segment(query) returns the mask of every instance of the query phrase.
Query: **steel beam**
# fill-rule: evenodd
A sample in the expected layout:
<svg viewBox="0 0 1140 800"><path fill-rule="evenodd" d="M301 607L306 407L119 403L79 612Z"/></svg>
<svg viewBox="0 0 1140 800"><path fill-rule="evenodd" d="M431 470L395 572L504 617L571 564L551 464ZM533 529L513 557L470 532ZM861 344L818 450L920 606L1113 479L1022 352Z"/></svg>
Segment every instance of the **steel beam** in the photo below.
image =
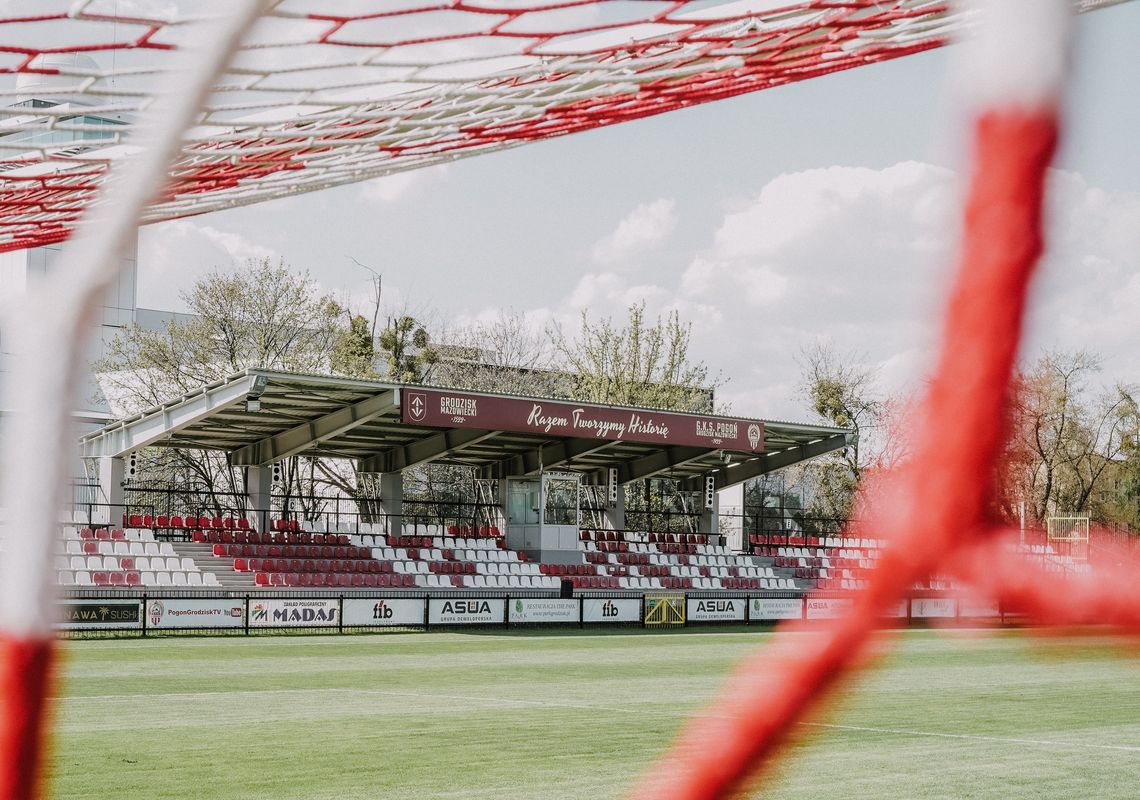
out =
<svg viewBox="0 0 1140 800"><path fill-rule="evenodd" d="M619 485L651 477L718 451L714 449L680 446L667 446L648 455L617 464Z"/></svg>
<svg viewBox="0 0 1140 800"><path fill-rule="evenodd" d="M392 448L358 460L358 470L365 473L380 473L395 472L438 459L450 451L481 442L498 435L498 431L456 428L445 430L428 438Z"/></svg>
<svg viewBox="0 0 1140 800"><path fill-rule="evenodd" d="M840 449L848 444L848 434L844 433L823 438L807 444L791 447L781 451L754 458L739 464L730 465L713 470L707 473L715 478L717 491L790 465ZM681 489L691 491L704 491L704 477L694 477L682 482Z"/></svg>
<svg viewBox="0 0 1140 800"><path fill-rule="evenodd" d="M122 420L83 438L80 443L80 457L85 458L120 457L132 451L145 447L207 418L219 410L243 402L254 390L253 383L257 376L244 376L205 386L159 408Z"/></svg>
<svg viewBox="0 0 1140 800"><path fill-rule="evenodd" d="M231 466L256 466L268 464L300 453L326 440L334 437L396 409L399 403L399 390L389 389L351 405L342 408L287 430L231 451L229 457Z"/></svg>
<svg viewBox="0 0 1140 800"><path fill-rule="evenodd" d="M598 452L616 443L610 440L580 439L560 439L531 450L516 454L483 468L480 475L484 478L499 479L510 477L520 477L560 467L586 455Z"/></svg>

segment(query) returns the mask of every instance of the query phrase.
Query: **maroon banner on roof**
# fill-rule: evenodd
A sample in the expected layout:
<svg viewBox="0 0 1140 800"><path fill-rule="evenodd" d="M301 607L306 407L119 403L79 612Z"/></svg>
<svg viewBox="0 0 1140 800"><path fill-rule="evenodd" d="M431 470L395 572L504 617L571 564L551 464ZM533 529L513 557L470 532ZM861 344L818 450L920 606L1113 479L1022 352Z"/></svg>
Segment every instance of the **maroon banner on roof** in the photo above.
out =
<svg viewBox="0 0 1140 800"><path fill-rule="evenodd" d="M602 407L558 401L517 399L438 390L409 388L402 391L401 414L403 422L416 425L452 428L473 428L545 435L555 438L590 438L664 445L678 445L747 452L762 452L764 445L763 423L751 420L656 411Z"/></svg>

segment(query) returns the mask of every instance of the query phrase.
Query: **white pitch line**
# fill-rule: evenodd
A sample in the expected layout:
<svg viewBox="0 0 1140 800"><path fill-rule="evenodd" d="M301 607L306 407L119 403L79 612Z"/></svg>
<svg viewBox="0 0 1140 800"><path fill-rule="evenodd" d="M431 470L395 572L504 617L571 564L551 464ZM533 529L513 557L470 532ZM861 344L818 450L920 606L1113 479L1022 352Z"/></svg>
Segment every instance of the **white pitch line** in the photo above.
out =
<svg viewBox="0 0 1140 800"><path fill-rule="evenodd" d="M199 698L211 698L238 695L270 695L323 693L403 697L425 700L442 700L466 702L478 705L540 707L632 714L660 714L677 717L678 712L674 710L624 705L598 705L484 696L448 695L402 691L331 687L321 688L278 689L146 694L103 695L60 697L55 699L62 701ZM1092 749L1140 753L1140 746L1115 745L964 734L826 723L798 722L801 726L844 731L875 733L903 736L949 739L1075 749ZM735 719L736 715L716 715L720 718Z"/></svg>
<svg viewBox="0 0 1140 800"><path fill-rule="evenodd" d="M380 690L364 690L342 689L336 691L349 691L357 693L390 696L398 696L422 699L439 699L471 702L482 705L491 704L497 705L510 704L526 706L558 708L580 710L610 711L635 714L643 714L647 713L646 709L639 707L605 706L586 704L562 703L547 701L510 698L477 697L456 695L426 694L422 693Z"/></svg>
<svg viewBox="0 0 1140 800"><path fill-rule="evenodd" d="M1063 742L1021 738L935 732L837 724L800 722L799 725L828 729L889 734L903 736L926 737L993 742L1002 743L1035 745L1065 748L1087 748L1140 753L1140 746L1111 745L1074 742Z"/></svg>

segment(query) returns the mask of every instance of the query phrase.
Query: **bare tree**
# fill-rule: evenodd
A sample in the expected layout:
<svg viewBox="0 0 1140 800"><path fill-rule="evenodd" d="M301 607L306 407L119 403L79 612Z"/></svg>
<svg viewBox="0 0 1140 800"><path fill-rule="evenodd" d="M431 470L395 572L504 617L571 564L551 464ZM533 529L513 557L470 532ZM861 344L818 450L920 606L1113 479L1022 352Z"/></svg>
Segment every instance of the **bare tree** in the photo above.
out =
<svg viewBox="0 0 1140 800"><path fill-rule="evenodd" d="M710 376L708 366L690 356L691 323L683 323L675 310L651 324L645 318L645 303L629 306L627 323L619 327L609 318L593 323L583 310L577 335L568 335L558 326L551 327L549 334L561 366L573 375L575 398L588 401L706 412L714 410L714 391L724 381L718 376Z"/></svg>
<svg viewBox="0 0 1140 800"><path fill-rule="evenodd" d="M565 372L549 369L554 355L549 340L529 323L523 314L513 310L503 310L494 320L478 322L450 333L445 344L439 346L440 358L432 374L432 383L443 386L480 391L492 391L510 394L541 396L565 396L573 384Z"/></svg>
<svg viewBox="0 0 1140 800"><path fill-rule="evenodd" d="M1089 352L1048 352L1018 377L1011 399L1010 443L999 485L1008 506L1024 500L1031 519L1038 521L1053 513L1094 512L1094 492L1112 465L1125 457L1135 441L1138 416L1135 387L1119 383L1107 391L1097 392L1090 386L1090 378L1101 370L1100 360Z"/></svg>

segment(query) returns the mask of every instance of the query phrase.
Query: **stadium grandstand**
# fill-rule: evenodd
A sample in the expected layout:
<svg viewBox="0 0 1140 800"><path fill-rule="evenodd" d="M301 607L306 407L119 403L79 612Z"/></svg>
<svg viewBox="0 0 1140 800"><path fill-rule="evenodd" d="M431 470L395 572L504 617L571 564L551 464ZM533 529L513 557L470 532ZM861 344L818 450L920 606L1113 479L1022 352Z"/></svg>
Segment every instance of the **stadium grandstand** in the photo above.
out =
<svg viewBox="0 0 1140 800"><path fill-rule="evenodd" d="M560 590L564 579L576 590L772 590L802 592L815 583L802 571L758 549L736 515L719 513L723 497L739 513L741 486L750 479L852 445L855 433L843 428L501 395L250 369L156 408L110 423L80 439L81 457L98 464L99 498L77 506L57 560L61 585L78 587L377 588L436 590ZM132 504L126 495L132 455L147 446L222 451L231 467L242 470L247 493L221 516L182 504L183 513L159 513ZM376 475L381 492L367 511L292 513L286 498L274 495L275 463L297 454L352 463L357 473ZM403 471L430 463L464 467L479 484L486 502L453 516L405 510ZM697 509L686 532L629 530L625 523L625 486L660 476L672 478ZM599 527L583 525L582 497L602 499L590 510Z"/></svg>

